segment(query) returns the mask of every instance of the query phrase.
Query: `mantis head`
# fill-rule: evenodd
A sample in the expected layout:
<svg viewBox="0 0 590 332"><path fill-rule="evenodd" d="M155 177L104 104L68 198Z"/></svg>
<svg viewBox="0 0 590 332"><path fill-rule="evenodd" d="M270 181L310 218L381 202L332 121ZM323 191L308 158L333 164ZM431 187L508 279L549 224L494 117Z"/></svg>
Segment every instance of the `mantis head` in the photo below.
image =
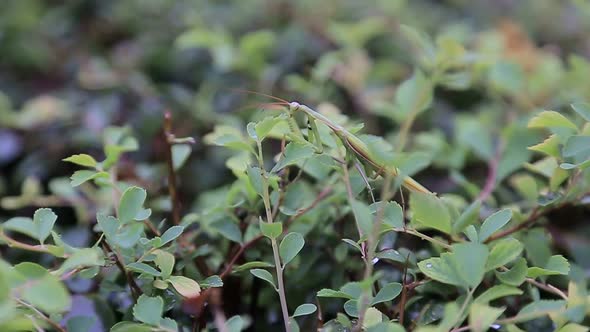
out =
<svg viewBox="0 0 590 332"><path fill-rule="evenodd" d="M289 105L289 111L293 113L297 111L301 105L297 102L290 102Z"/></svg>

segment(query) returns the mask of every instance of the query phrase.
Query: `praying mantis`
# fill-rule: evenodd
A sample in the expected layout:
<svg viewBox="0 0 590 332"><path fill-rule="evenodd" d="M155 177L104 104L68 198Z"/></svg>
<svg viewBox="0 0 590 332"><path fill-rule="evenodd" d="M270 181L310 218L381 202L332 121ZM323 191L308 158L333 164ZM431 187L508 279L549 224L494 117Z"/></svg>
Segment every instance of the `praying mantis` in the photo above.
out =
<svg viewBox="0 0 590 332"><path fill-rule="evenodd" d="M323 148L323 143L321 142L319 132L316 121L320 122L327 126L340 140L346 149L354 154L358 159L371 166L380 175L385 177L389 175L396 176L400 176L400 171L396 168L382 163L373 157L366 143L340 125L334 122L322 114L305 105L295 102L290 102L273 96L263 95L265 96L280 101L272 104L285 106L287 112L289 117L288 122L292 132L299 138L303 137L297 124L294 119L294 115L298 112L302 112L307 116L308 122L308 139L314 144L320 153ZM430 194L434 194L417 181L407 175L402 180L402 186L411 191Z"/></svg>

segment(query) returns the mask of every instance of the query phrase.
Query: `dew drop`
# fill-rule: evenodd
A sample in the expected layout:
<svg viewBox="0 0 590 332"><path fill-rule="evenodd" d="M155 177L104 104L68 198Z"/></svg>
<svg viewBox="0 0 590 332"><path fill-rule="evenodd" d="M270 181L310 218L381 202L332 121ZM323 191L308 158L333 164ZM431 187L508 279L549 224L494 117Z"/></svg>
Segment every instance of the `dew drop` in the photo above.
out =
<svg viewBox="0 0 590 332"><path fill-rule="evenodd" d="M432 264L431 263L427 263L426 266L428 268L432 268Z"/></svg>

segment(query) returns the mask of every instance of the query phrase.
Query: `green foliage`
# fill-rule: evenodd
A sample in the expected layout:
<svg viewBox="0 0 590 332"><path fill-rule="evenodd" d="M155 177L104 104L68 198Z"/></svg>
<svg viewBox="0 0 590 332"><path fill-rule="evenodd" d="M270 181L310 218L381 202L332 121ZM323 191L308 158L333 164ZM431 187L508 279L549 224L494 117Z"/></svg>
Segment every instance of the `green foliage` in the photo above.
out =
<svg viewBox="0 0 590 332"><path fill-rule="evenodd" d="M151 1L49 2L31 0L7 2L0 13L1 61L0 128L0 331L236 331L250 330L390 332L467 331L587 331L590 309L587 272L590 267L587 214L590 191L590 62L583 55L590 19L590 6L583 1L514 1L505 3L500 18L494 1L397 1L316 3L302 0L277 4L259 0L248 2Z"/></svg>

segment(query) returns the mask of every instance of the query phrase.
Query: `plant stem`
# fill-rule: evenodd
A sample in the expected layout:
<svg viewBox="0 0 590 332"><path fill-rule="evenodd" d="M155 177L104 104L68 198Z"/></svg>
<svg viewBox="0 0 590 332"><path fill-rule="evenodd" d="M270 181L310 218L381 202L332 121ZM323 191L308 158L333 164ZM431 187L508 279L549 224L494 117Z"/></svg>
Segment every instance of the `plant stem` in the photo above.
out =
<svg viewBox="0 0 590 332"><path fill-rule="evenodd" d="M172 153L172 147L173 143L170 139L173 137L172 130L172 117L170 112L166 111L164 118L164 138L167 145L166 154L167 165L168 173L168 186L170 198L172 206L172 220L175 225L180 225L180 213L179 208L180 208L178 200L177 191L176 177L174 169Z"/></svg>
<svg viewBox="0 0 590 332"><path fill-rule="evenodd" d="M374 267L373 260L375 256L375 252L379 241L379 237L381 226L383 222L384 212L384 206L383 202L387 202L390 198L392 175L388 174L384 180L384 182L381 193L381 206L377 213L376 219L372 227L370 234L368 234L366 254L366 260L364 280L370 279L373 273ZM359 320L357 328L361 330L363 325L364 317L369 306L368 298L372 297L372 287L370 287L362 293L361 304L359 311Z"/></svg>
<svg viewBox="0 0 590 332"><path fill-rule="evenodd" d="M408 117L403 123L398 134L396 142L397 144L396 151L401 152L404 148L406 144L409 133L410 130L418 114L417 110L413 110L408 116Z"/></svg>
<svg viewBox="0 0 590 332"><path fill-rule="evenodd" d="M4 241L8 246L34 252L45 253L53 255L46 246L42 245L32 245L18 241L8 236L0 229L0 239ZM62 257L65 258L69 256L65 253Z"/></svg>
<svg viewBox="0 0 590 332"><path fill-rule="evenodd" d="M142 290L135 281L131 273L132 272L127 271L123 263L123 259L119 253L111 248L107 241L102 241L103 249L106 253L112 252L115 256L115 263L121 272L126 278L130 288L132 297L136 301L140 294L142 294Z"/></svg>
<svg viewBox="0 0 590 332"><path fill-rule="evenodd" d="M451 245L448 244L422 233L414 229L410 229L406 228L407 229L401 228L396 228L395 231L398 232L402 232L416 236L422 238L422 239L432 243L440 246L446 249L451 249Z"/></svg>
<svg viewBox="0 0 590 332"><path fill-rule="evenodd" d="M109 245L108 241L104 240L106 241L102 241L103 250L108 254L109 252L115 254L115 262L117 266L121 272L126 278L130 288L131 294L135 301L137 300L140 294L142 294L141 288L138 286L130 272L126 270L123 259L120 254ZM117 169L116 165L113 165L110 170L110 179L113 188L112 192L113 208L117 217L119 213L118 208L120 196L121 194L119 189L117 186Z"/></svg>
<svg viewBox="0 0 590 332"><path fill-rule="evenodd" d="M172 148L175 143L175 137L172 131L172 115L170 111L166 111L164 117L164 140L167 146L166 153L166 158L168 177L168 188L172 209L172 220L174 225L179 225L181 221L180 214L180 202L178 196L178 192L175 172L173 163ZM209 276L211 273L210 269L206 262L202 256L197 256L194 260L195 265L202 276ZM182 248L188 248L191 244L186 240L188 233L183 233L178 241ZM159 232L152 224L148 222L148 227L159 236ZM198 248L198 244L195 244L194 248L190 249L194 251ZM190 144L195 142L188 140Z"/></svg>
<svg viewBox="0 0 590 332"><path fill-rule="evenodd" d="M284 323L286 332L291 332L291 328L290 324L283 277L283 271L284 267L282 266L279 254L279 248L276 239L272 237L271 242L277 277L277 289L279 296ZM272 223L273 221L272 209L268 187L267 174L264 165L262 146L261 141L257 140L258 154L257 159L262 173L263 191L263 198L266 214L267 223Z"/></svg>
<svg viewBox="0 0 590 332"><path fill-rule="evenodd" d="M60 324L54 321L48 317L43 313L37 309L33 306L24 301L21 300L15 297L15 301L19 303L21 305L28 308L38 315L41 319L45 321L50 325L57 331L62 332L67 332L64 328L60 326Z"/></svg>
<svg viewBox="0 0 590 332"><path fill-rule="evenodd" d="M277 276L278 291L280 300L281 308L285 325L286 332L291 332L291 328L289 318L288 308L286 300L285 290L283 276L283 272L284 268L281 264L278 245L276 239L272 239L271 242L272 246L275 265Z"/></svg>
<svg viewBox="0 0 590 332"><path fill-rule="evenodd" d="M456 325L461 324L463 315L464 315L466 309L473 296L474 290L475 292L476 287L473 287L467 294L465 299L460 309L455 321L451 326L456 327Z"/></svg>

